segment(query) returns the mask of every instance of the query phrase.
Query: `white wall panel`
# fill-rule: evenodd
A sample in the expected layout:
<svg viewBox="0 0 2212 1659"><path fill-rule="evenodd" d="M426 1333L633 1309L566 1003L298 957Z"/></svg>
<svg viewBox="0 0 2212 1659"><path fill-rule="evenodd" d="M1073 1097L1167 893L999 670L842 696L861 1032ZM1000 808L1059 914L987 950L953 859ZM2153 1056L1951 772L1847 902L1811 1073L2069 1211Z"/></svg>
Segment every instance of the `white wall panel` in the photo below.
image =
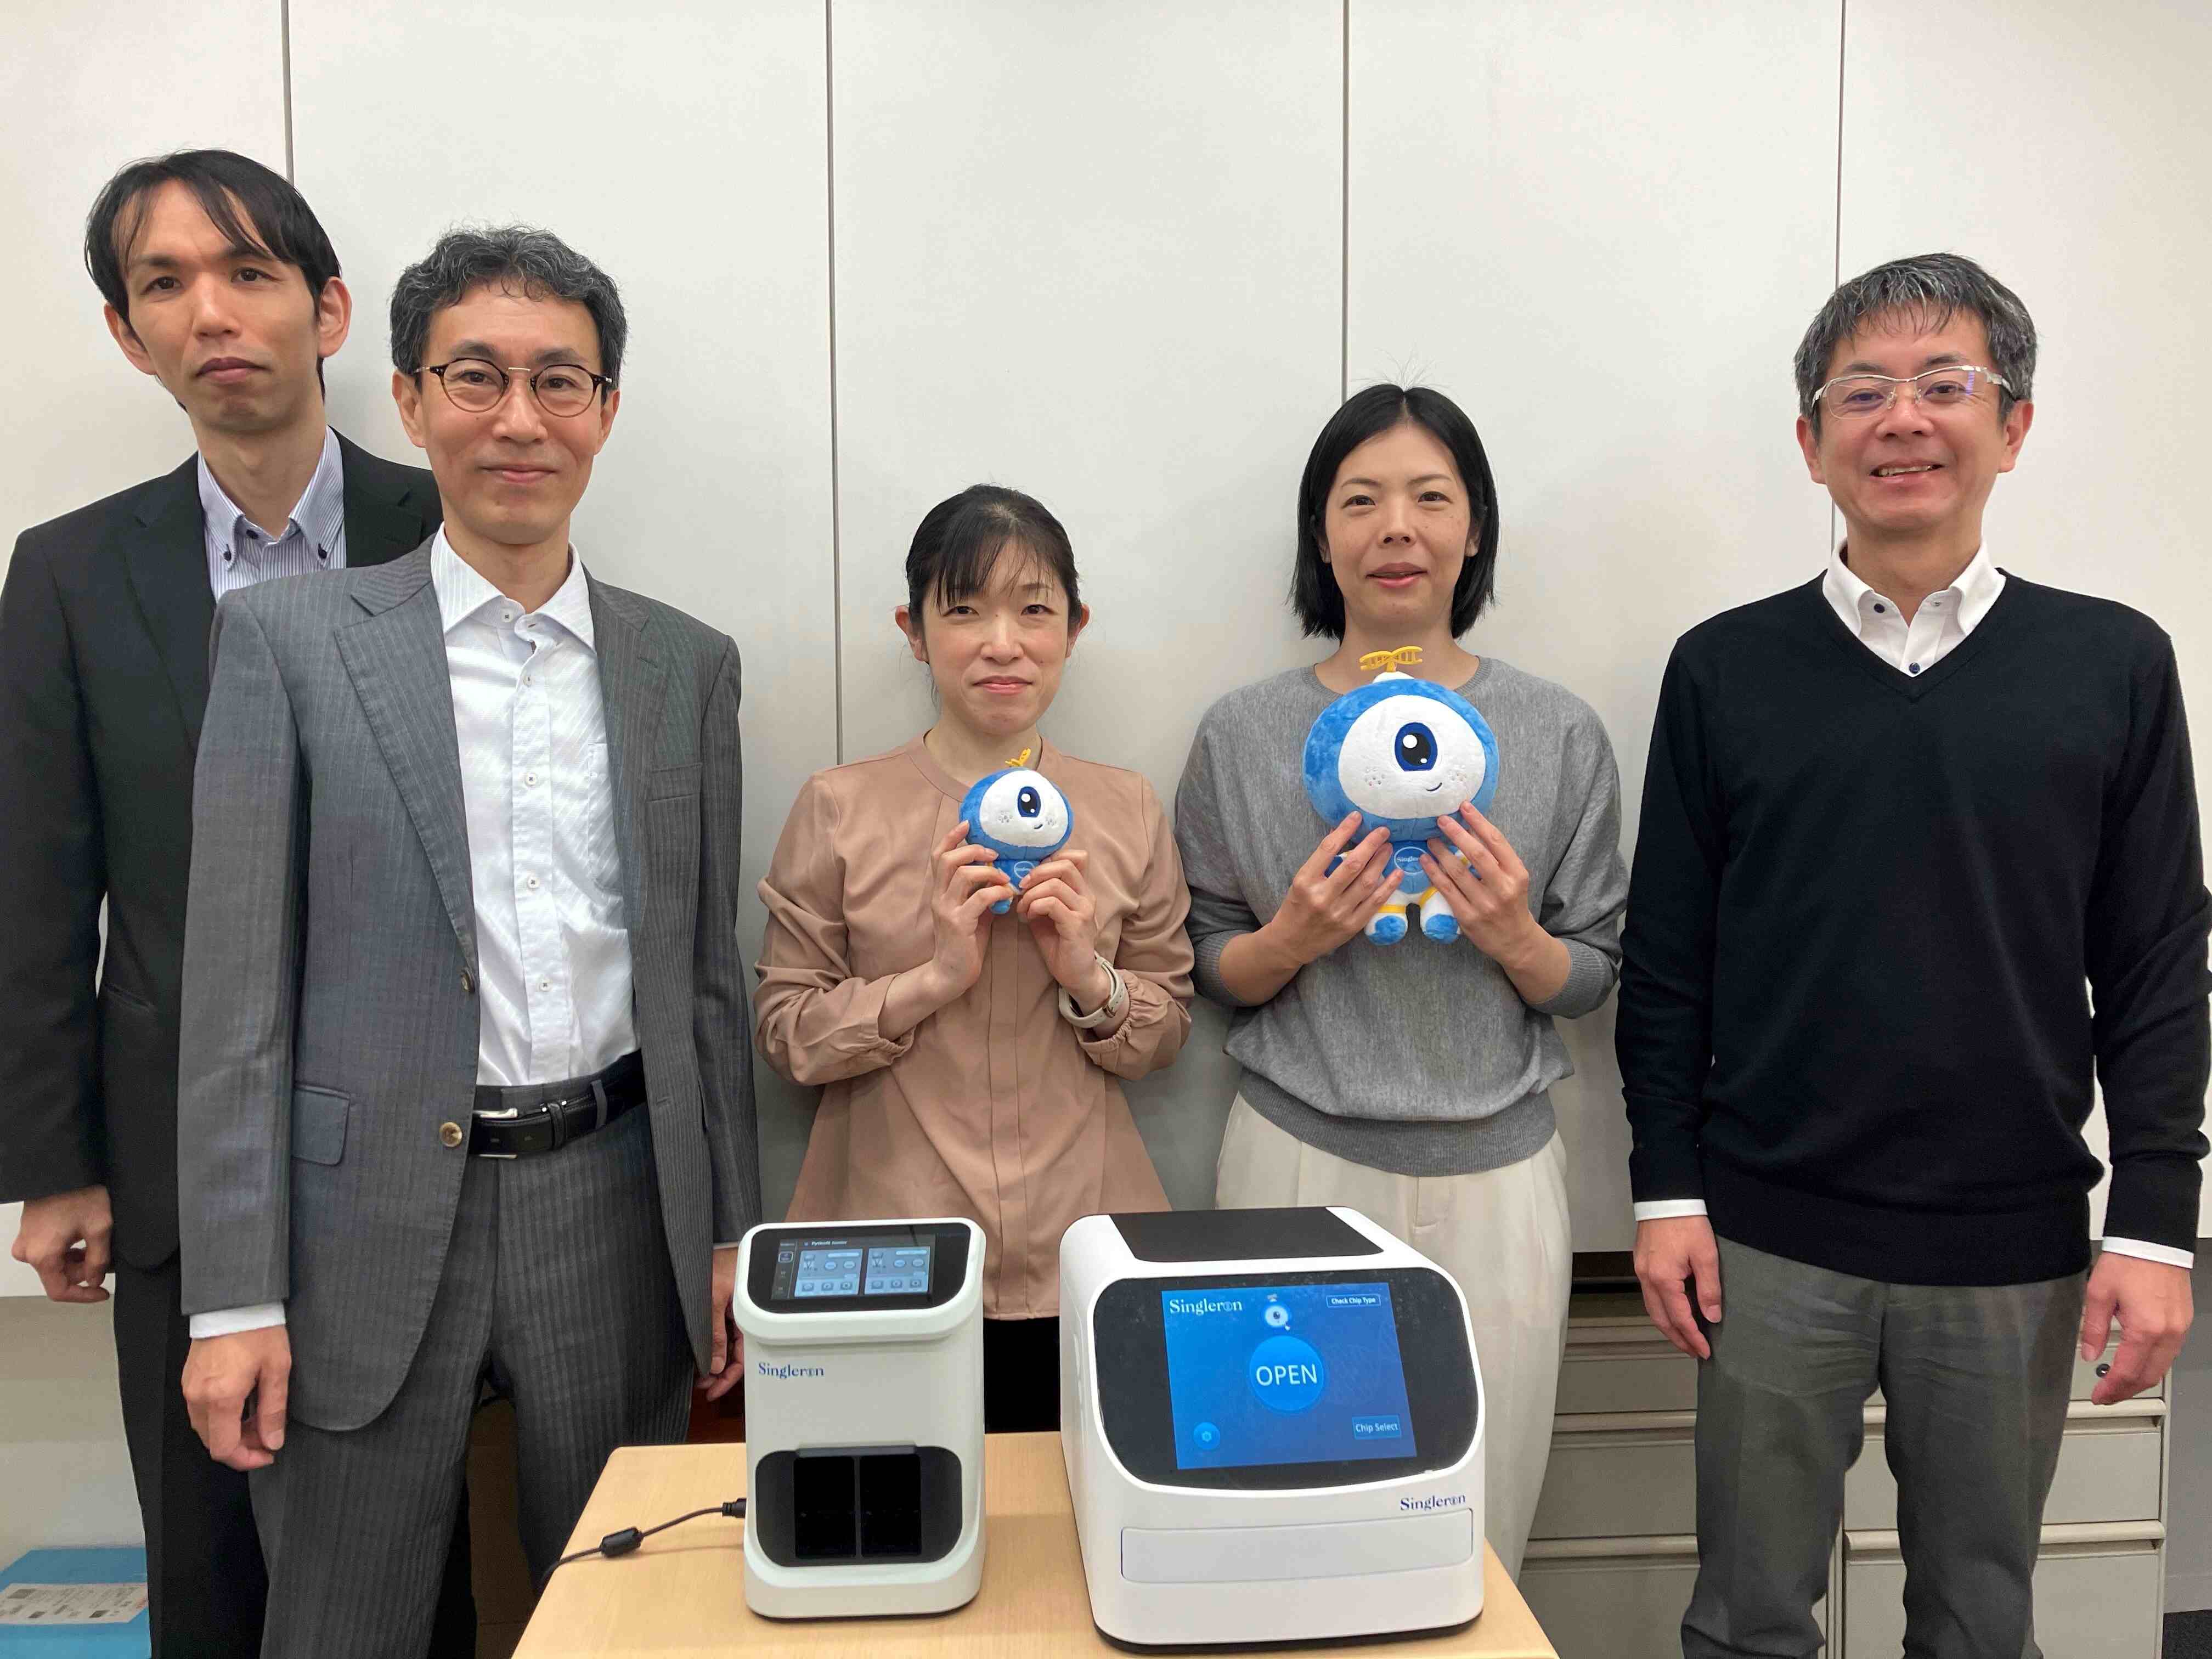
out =
<svg viewBox="0 0 2212 1659"><path fill-rule="evenodd" d="M298 179L338 241L360 304L354 348L382 367L332 388L335 420L384 453L420 461L399 428L389 392L387 305L392 281L451 224L522 220L544 225L601 264L622 288L631 325L621 413L576 520L576 545L597 574L684 608L734 636L744 656L746 754L743 933L750 960L763 922L752 891L800 781L834 758L825 42L820 0L776 0L727 11L645 0L615 8L575 0L463 9L358 8L331 0L293 0L291 19ZM765 1066L758 1068L771 1212L787 1200L810 1111Z"/></svg>
<svg viewBox="0 0 2212 1659"><path fill-rule="evenodd" d="M123 1430L112 1336L112 1303L81 1307L24 1299L0 1299L0 1566L32 1547L76 1546L137 1546L143 1534ZM13 1224L9 1221L0 1237L13 1239Z"/></svg>
<svg viewBox="0 0 2212 1659"><path fill-rule="evenodd" d="M1832 284L1838 13L1832 0L1743 0L1693 8L1561 7L1526 0L1481 6L1353 0L1350 9L1348 354L1351 386L1415 379L1453 395L1481 430L1497 481L1502 520L1497 604L1463 642L1562 684L1592 704L1611 732L1623 775L1625 843L1631 843L1658 680L1674 638L1705 617L1815 575L1826 547L1827 496L1807 481L1792 439L1791 350ZM1565 1028L1578 1074L1554 1090L1567 1145L1577 1249L1624 1249L1632 1241L1624 1119L1607 1009Z"/></svg>
<svg viewBox="0 0 2212 1659"><path fill-rule="evenodd" d="M22 529L173 467L191 451L190 428L173 399L125 361L110 337L81 254L84 218L101 185L125 161L191 146L234 149L282 171L285 163L280 9L276 0L181 0L154 9L20 4L8 8L5 52L0 52L0 107L7 111L9 140L0 158L0 212L11 229L11 247L0 271L0 307L13 322L9 441L0 460L0 496L8 505L0 559Z"/></svg>
<svg viewBox="0 0 2212 1659"><path fill-rule="evenodd" d="M2212 805L2212 589L2203 555L2212 487L2193 410L2212 332L2203 294L2212 264L2212 118L2207 112L2204 66L2212 61L2212 10L2125 0L2087 9L2060 0L1850 0L1845 44L1840 264L1846 277L1893 258L1942 248L1972 256L2022 297L2041 336L2034 424L2015 472L1999 479L1986 520L1987 544L2002 566L2033 580L2112 598L2153 615L2173 637L2186 694L2193 700L2199 801ZM2212 1235L2212 1182L2199 1230Z"/></svg>
<svg viewBox="0 0 2212 1659"><path fill-rule="evenodd" d="M840 0L834 4L837 350L845 757L894 747L931 721L928 681L892 629L907 546L924 511L969 483L994 480L1036 494L1069 528L1093 617L1045 727L1069 751L1142 770L1170 799L1199 715L1216 695L1305 657L1285 605L1296 481L1307 444L1337 399L1340 281L1340 9L1333 0L1064 7L996 0L928 5ZM1171 1195L1180 1204L1210 1202L1214 1152L1237 1069L1220 1056L1221 1020L1206 1012L1176 1067L1130 1093Z"/></svg>

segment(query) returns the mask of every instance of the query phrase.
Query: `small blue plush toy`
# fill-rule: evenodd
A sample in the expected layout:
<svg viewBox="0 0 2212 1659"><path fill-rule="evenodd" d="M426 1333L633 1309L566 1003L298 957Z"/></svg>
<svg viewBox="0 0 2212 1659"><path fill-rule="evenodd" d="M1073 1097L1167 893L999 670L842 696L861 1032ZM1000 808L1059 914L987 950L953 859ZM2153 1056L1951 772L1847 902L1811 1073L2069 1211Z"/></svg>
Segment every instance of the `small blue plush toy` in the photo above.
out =
<svg viewBox="0 0 2212 1659"><path fill-rule="evenodd" d="M1363 836L1379 825L1389 832L1391 860L1402 873L1401 884L1365 926L1366 937L1376 944L1395 944L1408 932L1408 908L1419 906L1423 934L1443 943L1459 937L1458 921L1432 888L1419 863L1430 838L1440 836L1435 821L1470 802L1486 811L1496 793L1498 759L1495 735L1475 708L1454 692L1395 671L1420 661L1419 647L1363 656L1361 668L1382 670L1372 683L1344 694L1321 713L1310 730L1304 750L1304 781L1316 811L1332 825L1357 810Z"/></svg>
<svg viewBox="0 0 2212 1659"><path fill-rule="evenodd" d="M1004 769L977 780L963 799L959 812L969 826L966 841L998 854L998 866L1017 888L1039 864L1054 854L1066 842L1073 829L1073 809L1063 793L1053 782L1027 765L1030 751L1025 749ZM1001 898L990 908L995 915L1009 913L1012 901Z"/></svg>

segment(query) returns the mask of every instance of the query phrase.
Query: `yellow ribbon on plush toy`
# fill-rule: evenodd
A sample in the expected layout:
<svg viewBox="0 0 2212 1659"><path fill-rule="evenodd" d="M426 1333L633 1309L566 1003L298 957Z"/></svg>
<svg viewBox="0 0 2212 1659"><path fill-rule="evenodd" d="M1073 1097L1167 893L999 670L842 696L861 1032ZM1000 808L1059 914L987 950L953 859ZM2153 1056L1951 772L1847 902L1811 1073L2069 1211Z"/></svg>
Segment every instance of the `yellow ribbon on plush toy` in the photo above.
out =
<svg viewBox="0 0 2212 1659"><path fill-rule="evenodd" d="M1017 756L1010 758L1006 764L1008 769L1015 769L1025 767L1030 760L1031 750L1029 747L1025 747ZM1413 647L1417 652L1419 647Z"/></svg>
<svg viewBox="0 0 2212 1659"><path fill-rule="evenodd" d="M1393 650L1374 652L1364 654L1358 660L1358 666L1363 672L1377 672L1390 669L1419 665L1423 659L1423 648L1417 645L1399 647Z"/></svg>

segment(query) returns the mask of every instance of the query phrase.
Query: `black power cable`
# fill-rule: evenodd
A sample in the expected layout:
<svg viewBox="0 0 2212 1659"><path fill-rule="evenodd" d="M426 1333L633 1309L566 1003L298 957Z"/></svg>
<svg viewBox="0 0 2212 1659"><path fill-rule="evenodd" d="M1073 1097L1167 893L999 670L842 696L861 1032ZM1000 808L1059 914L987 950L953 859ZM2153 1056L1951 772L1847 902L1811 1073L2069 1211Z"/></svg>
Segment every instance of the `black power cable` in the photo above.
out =
<svg viewBox="0 0 2212 1659"><path fill-rule="evenodd" d="M596 1556L617 1557L634 1552L646 1538L693 1520L711 1516L744 1518L748 1500L739 1498L715 1506L698 1510L647 1528L625 1528L604 1536L598 1545L565 1555L548 1568L538 1586L541 1592L555 1571L573 1562Z"/></svg>

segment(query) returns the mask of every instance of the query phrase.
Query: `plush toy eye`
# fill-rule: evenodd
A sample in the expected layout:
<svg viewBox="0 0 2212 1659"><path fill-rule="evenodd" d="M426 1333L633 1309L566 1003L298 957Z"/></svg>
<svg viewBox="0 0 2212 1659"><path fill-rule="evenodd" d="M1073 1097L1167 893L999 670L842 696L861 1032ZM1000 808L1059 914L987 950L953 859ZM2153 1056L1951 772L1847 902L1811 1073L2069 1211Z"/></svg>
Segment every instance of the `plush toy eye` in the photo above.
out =
<svg viewBox="0 0 2212 1659"><path fill-rule="evenodd" d="M1437 699L1416 693L1397 693L1364 708L1344 733L1336 763L1337 779L1345 799L1370 819L1428 823L1480 791L1487 769L1487 757L1479 735L1464 714Z"/></svg>
<svg viewBox="0 0 2212 1659"><path fill-rule="evenodd" d="M1426 771L1433 769L1437 756L1436 740L1428 725L1416 721L1407 723L1399 729L1395 738L1395 754L1398 765L1406 771Z"/></svg>
<svg viewBox="0 0 2212 1659"><path fill-rule="evenodd" d="M995 775L975 804L975 828L984 836L1012 846L1042 848L1056 848L1067 836L1072 814L1063 793L1048 779L1034 770L1024 769Z"/></svg>

